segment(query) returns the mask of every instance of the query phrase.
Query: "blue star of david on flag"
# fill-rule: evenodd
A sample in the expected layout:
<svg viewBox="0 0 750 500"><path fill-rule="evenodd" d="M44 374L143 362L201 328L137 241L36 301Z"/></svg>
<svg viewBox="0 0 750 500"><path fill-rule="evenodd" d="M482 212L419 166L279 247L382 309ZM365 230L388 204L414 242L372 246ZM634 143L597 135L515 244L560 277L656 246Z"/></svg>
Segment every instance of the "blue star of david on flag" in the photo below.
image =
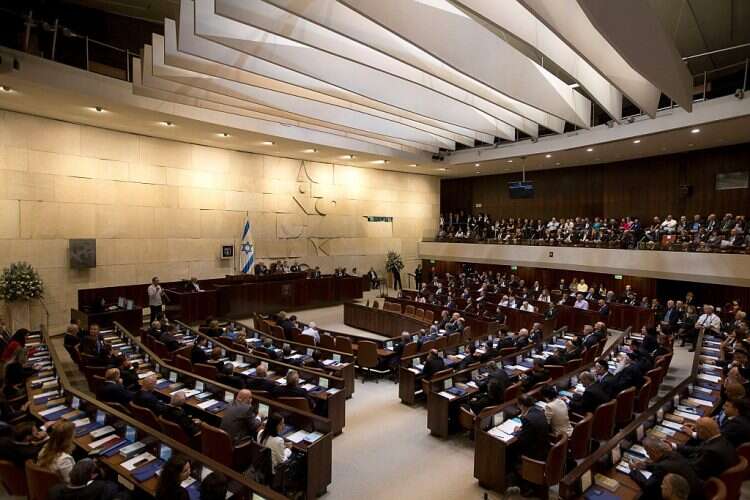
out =
<svg viewBox="0 0 750 500"><path fill-rule="evenodd" d="M254 263L254 247L251 240L251 225L248 217L247 219L246 217L243 228L242 240L240 246L240 251L242 255L243 261L241 272L245 274L251 273Z"/></svg>

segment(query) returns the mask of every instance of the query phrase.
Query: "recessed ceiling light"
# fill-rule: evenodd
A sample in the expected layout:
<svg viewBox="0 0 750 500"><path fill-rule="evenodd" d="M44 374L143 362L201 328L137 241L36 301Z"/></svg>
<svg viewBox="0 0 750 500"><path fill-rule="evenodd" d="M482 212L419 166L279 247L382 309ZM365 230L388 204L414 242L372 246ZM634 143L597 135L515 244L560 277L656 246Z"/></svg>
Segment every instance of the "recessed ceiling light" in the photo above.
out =
<svg viewBox="0 0 750 500"><path fill-rule="evenodd" d="M228 138L231 137L229 133L225 132L224 132L217 134L217 135L224 138Z"/></svg>
<svg viewBox="0 0 750 500"><path fill-rule="evenodd" d="M696 134L700 132L700 128L695 128L691 130L691 133Z"/></svg>
<svg viewBox="0 0 750 500"><path fill-rule="evenodd" d="M642 141L639 139L637 139L633 141L634 144L638 144Z"/></svg>
<svg viewBox="0 0 750 500"><path fill-rule="evenodd" d="M475 163L474 165L475 167L479 167L480 165L480 163Z"/></svg>
<svg viewBox="0 0 750 500"><path fill-rule="evenodd" d="M589 152L593 152L593 148L587 148L586 151Z"/></svg>
<svg viewBox="0 0 750 500"><path fill-rule="evenodd" d="M443 167L436 169L439 171L447 171L447 169Z"/></svg>
<svg viewBox="0 0 750 500"><path fill-rule="evenodd" d="M96 112L101 113L105 112L106 110L100 106L95 106L91 108L90 109Z"/></svg>
<svg viewBox="0 0 750 500"><path fill-rule="evenodd" d="M514 160L511 159L507 160L507 163L512 163L513 161Z"/></svg>
<svg viewBox="0 0 750 500"><path fill-rule="evenodd" d="M164 121L159 123L163 126L170 127L174 126L174 123L170 121Z"/></svg>
<svg viewBox="0 0 750 500"><path fill-rule="evenodd" d="M13 89L10 87L5 85L1 85L3 86L0 86L0 91L7 93L9 93L13 92Z"/></svg>
<svg viewBox="0 0 750 500"><path fill-rule="evenodd" d="M259 144L266 146L271 146L275 145L275 142L273 141L264 141Z"/></svg>
<svg viewBox="0 0 750 500"><path fill-rule="evenodd" d="M419 165L417 164L410 164L407 166L412 167L416 167Z"/></svg>
<svg viewBox="0 0 750 500"><path fill-rule="evenodd" d="M546 158L550 158L553 156L550 154L546 154L545 156Z"/></svg>
<svg viewBox="0 0 750 500"><path fill-rule="evenodd" d="M301 152L305 153L316 153L319 151L315 148L309 148L311 149L306 149Z"/></svg>
<svg viewBox="0 0 750 500"><path fill-rule="evenodd" d="M350 154L346 155L345 155L338 157L341 159L348 160L352 160L356 158L354 155Z"/></svg>
<svg viewBox="0 0 750 500"><path fill-rule="evenodd" d="M388 164L389 162L389 160L375 160L370 163L377 164Z"/></svg>

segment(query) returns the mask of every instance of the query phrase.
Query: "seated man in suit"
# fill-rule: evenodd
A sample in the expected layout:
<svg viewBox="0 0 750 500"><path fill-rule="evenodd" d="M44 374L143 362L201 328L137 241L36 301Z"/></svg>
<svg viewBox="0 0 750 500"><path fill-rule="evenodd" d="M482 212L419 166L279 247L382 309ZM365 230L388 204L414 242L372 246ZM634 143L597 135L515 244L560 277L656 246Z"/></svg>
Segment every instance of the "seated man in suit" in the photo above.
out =
<svg viewBox="0 0 750 500"><path fill-rule="evenodd" d="M192 419L185 410L184 406L186 398L184 391L180 390L171 395L170 404L165 406L165 410L162 415L163 418L172 422L180 426L186 434L190 437L196 436L200 430L200 421L196 419Z"/></svg>
<svg viewBox="0 0 750 500"><path fill-rule="evenodd" d="M432 349L428 354L426 359L424 363L423 374L422 372L423 378L429 380L435 373L440 371L444 369L445 365L444 361L438 354L437 349Z"/></svg>
<svg viewBox="0 0 750 500"><path fill-rule="evenodd" d="M89 328L89 332L87 336L83 338L80 347L81 353L96 358L98 366L106 366L107 362L106 356L107 350L102 336L100 332L100 328L98 324L91 324Z"/></svg>
<svg viewBox="0 0 750 500"><path fill-rule="evenodd" d="M315 400L308 394L309 393L298 385L300 380L299 373L295 370L289 370L286 376L286 385L276 385L272 391L273 398L288 397L296 397L303 398L307 400L311 409L314 410L315 406Z"/></svg>
<svg viewBox="0 0 750 500"><path fill-rule="evenodd" d="M225 409L220 428L229 434L236 445L247 439L254 439L260 426L261 422L252 406L252 392L246 388L238 392L232 404Z"/></svg>
<svg viewBox="0 0 750 500"><path fill-rule="evenodd" d="M29 421L23 421L12 427L6 426L0 438L0 460L6 460L11 462L18 467L23 467L27 459L35 460L47 439L47 433L38 429L34 423Z"/></svg>
<svg viewBox="0 0 750 500"><path fill-rule="evenodd" d="M211 351L210 356L206 364L217 366L217 371L224 362L221 358L223 357L222 352L222 348L218 345L214 345Z"/></svg>
<svg viewBox="0 0 750 500"><path fill-rule="evenodd" d="M105 381L99 390L98 399L104 402L111 402L118 403L126 407L133 398L133 393L125 388L120 377L120 371L116 368L109 368L105 373Z"/></svg>
<svg viewBox="0 0 750 500"><path fill-rule="evenodd" d="M153 337L157 339L161 336L162 332L162 325L160 321L158 320L154 320L150 323L150 327L148 331L148 334Z"/></svg>
<svg viewBox="0 0 750 500"><path fill-rule="evenodd" d="M178 333L177 325L171 324L166 331L162 333L158 340L164 344L168 351L173 352L180 348L180 344L175 335Z"/></svg>
<svg viewBox="0 0 750 500"><path fill-rule="evenodd" d="M631 387L639 388L644 383L643 374L640 367L636 362L638 357L633 351L626 354L620 354L618 364L618 370L614 377L612 384L613 392L613 396L616 396L618 393Z"/></svg>
<svg viewBox="0 0 750 500"><path fill-rule="evenodd" d="M206 364L208 361L208 356L204 350L207 343L207 339L201 336L197 336L195 340L191 350L191 361L193 364L200 363Z"/></svg>
<svg viewBox="0 0 750 500"><path fill-rule="evenodd" d="M649 457L646 461L634 463L630 475L633 480L640 486L643 491L642 498L657 499L661 497L661 486L665 477L670 474L675 474L681 476L688 481L688 499L697 500L704 498L702 481L696 476L686 458L671 449L667 442L647 437L641 442ZM648 480L641 470L651 473Z"/></svg>
<svg viewBox="0 0 750 500"><path fill-rule="evenodd" d="M90 500L101 499L122 500L130 498L130 494L120 490L115 482L105 479L96 461L91 458L84 458L75 464L70 472L70 483L61 483L52 487L47 495L48 500Z"/></svg>
<svg viewBox="0 0 750 500"><path fill-rule="evenodd" d="M598 359L594 366L594 373L596 381L610 398L614 396L614 375L609 370L609 365L607 359Z"/></svg>
<svg viewBox="0 0 750 500"><path fill-rule="evenodd" d="M132 401L136 405L150 409L158 416L164 414L167 405L160 401L156 395L154 390L157 380L157 376L153 373L140 381L141 389L137 392L135 394Z"/></svg>
<svg viewBox="0 0 750 500"><path fill-rule="evenodd" d="M743 444L750 442L750 402L746 399L729 399L724 403L723 410L723 419L718 419L721 433L734 447L738 447Z"/></svg>
<svg viewBox="0 0 750 500"><path fill-rule="evenodd" d="M544 366L544 361L538 358L534 358L532 369L520 377L523 379L523 387L525 391L534 387L537 383L549 380L550 378L550 373Z"/></svg>
<svg viewBox="0 0 750 500"><path fill-rule="evenodd" d="M529 331L525 328L521 328L518 333L515 339L514 346L518 349L525 347L530 344Z"/></svg>
<svg viewBox="0 0 750 500"><path fill-rule="evenodd" d="M579 379L580 383L585 387L583 394L575 394L570 401L569 407L570 411L583 415L588 412L594 413L597 407L610 401L610 397L602 383L596 381L595 377L589 371L585 371L580 374Z"/></svg>
<svg viewBox="0 0 750 500"><path fill-rule="evenodd" d="M208 336L214 338L222 336L224 331L219 325L219 322L216 320L211 320L209 327L204 333Z"/></svg>
<svg viewBox="0 0 750 500"><path fill-rule="evenodd" d="M133 392L137 391L140 387L137 372L138 363L131 363L130 359L126 356L122 354L114 358L111 366L118 369L119 373L120 382L128 391Z"/></svg>
<svg viewBox="0 0 750 500"><path fill-rule="evenodd" d="M245 383L242 377L235 374L233 364L229 362L224 362L219 368L217 376L217 381L225 385L238 389L245 389Z"/></svg>
<svg viewBox="0 0 750 500"><path fill-rule="evenodd" d="M499 356L499 352L494 346L492 341L488 340L484 346L484 354L481 355L481 361L484 362L495 358Z"/></svg>
<svg viewBox="0 0 750 500"><path fill-rule="evenodd" d="M295 328L298 328L296 320L297 320L296 316L292 315L289 318L283 310L278 314L279 318L278 326L282 328L284 332L285 338L290 339L292 338L292 333Z"/></svg>
<svg viewBox="0 0 750 500"><path fill-rule="evenodd" d="M712 476L718 477L726 470L736 464L738 460L737 452L732 445L721 433L718 423L710 417L700 417L695 425L695 429L699 445L686 444L677 448L677 452L686 457L696 475L703 479L707 479Z"/></svg>
<svg viewBox="0 0 750 500"><path fill-rule="evenodd" d="M481 356L476 351L476 347L474 343L470 343L466 348L463 359L459 359L458 357L454 356L449 356L449 358L453 360L458 362L457 370L464 369L469 365L473 363L479 363L481 360Z"/></svg>
<svg viewBox="0 0 750 500"><path fill-rule="evenodd" d="M486 392L481 392L471 398L468 402L468 404L474 414L478 414L485 408L491 406L502 404L504 400L505 384L501 379L495 378L490 378L487 383Z"/></svg>
<svg viewBox="0 0 750 500"><path fill-rule="evenodd" d="M516 428L517 442L510 447L508 464L521 464L521 455L537 460L546 461L549 450L549 441L550 427L543 410L536 406L534 397L523 394L517 398L517 404L520 411L521 426Z"/></svg>
<svg viewBox="0 0 750 500"><path fill-rule="evenodd" d="M254 376L248 378L245 383L246 388L257 391L262 391L270 393L276 385L273 381L267 378L267 367L265 364L261 364L256 367L256 371Z"/></svg>

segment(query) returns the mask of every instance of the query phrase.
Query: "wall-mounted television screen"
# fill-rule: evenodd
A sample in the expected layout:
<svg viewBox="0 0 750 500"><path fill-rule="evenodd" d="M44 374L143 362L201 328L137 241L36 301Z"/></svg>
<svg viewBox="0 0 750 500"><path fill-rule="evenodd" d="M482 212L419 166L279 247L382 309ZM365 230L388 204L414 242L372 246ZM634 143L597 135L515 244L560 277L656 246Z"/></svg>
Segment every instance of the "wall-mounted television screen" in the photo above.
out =
<svg viewBox="0 0 750 500"><path fill-rule="evenodd" d="M515 199L522 198L534 198L534 190L533 183L526 181L518 181L516 182L509 182L508 185L509 193L510 197Z"/></svg>

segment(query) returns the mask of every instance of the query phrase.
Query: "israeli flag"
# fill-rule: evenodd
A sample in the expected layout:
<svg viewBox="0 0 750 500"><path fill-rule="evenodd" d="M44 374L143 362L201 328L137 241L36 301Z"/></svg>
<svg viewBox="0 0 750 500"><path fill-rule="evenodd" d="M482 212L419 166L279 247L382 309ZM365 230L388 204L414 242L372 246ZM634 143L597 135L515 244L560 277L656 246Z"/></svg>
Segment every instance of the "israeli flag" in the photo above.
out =
<svg viewBox="0 0 750 500"><path fill-rule="evenodd" d="M254 265L254 247L251 240L251 225L248 217L246 217L243 228L242 241L241 240L240 252L243 264L242 267L241 272L245 274L251 273Z"/></svg>

